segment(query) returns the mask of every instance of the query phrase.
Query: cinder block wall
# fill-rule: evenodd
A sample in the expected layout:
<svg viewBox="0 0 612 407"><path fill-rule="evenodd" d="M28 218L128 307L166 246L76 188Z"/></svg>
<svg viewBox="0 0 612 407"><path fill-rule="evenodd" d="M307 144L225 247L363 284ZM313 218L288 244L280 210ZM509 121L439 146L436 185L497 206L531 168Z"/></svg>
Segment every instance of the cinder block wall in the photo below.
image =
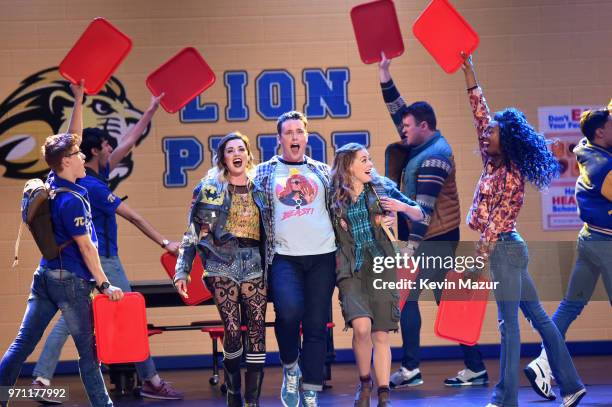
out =
<svg viewBox="0 0 612 407"><path fill-rule="evenodd" d="M219 103L220 119L217 123L181 124L177 116L158 111L148 137L133 151L134 171L115 191L120 196L129 195L128 204L142 214L168 238L179 239L185 226L185 215L193 187L210 165L210 151L206 150L203 165L188 174L188 187L171 189L163 187L164 158L161 139L168 136L194 135L207 147L209 135L221 135L237 129L255 139L256 134L275 133L275 123L263 119L256 113L254 81L263 69L286 69L295 79L296 107L303 110L306 90L301 79L304 68L346 67L351 71L348 91L351 114L349 118L312 120L309 128L326 138L328 158L333 155L330 132L346 130L369 130L372 152L376 165L382 172L384 147L397 136L380 97L376 65L363 65L359 57L348 12L358 1L189 0L169 1L69 0L0 0L0 99L5 100L27 76L58 64L92 17L104 16L133 39L134 49L115 74L125 87L130 101L143 111L151 99L144 83L147 74L184 46L196 46L217 74L217 83L203 95L202 101ZM454 4L481 36L481 44L475 56L479 77L493 110L513 105L523 110L535 125L539 105L605 104L612 95L612 48L608 45L611 37L612 2L603 0L454 0ZM406 49L405 54L391 63L393 76L406 100L428 100L437 111L439 127L455 149L462 215L466 214L481 169L462 74L446 75L412 36L411 24L428 2L397 0L396 6ZM1 177L0 182L0 325L0 350L6 349L16 334L25 308L32 272L40 256L28 235L21 245L21 262L16 272L9 269L18 224L18 210L23 180ZM162 251L127 222L119 221L120 255L131 280L159 279L165 276L158 261ZM592 302L568 333L568 341L612 340L612 325L609 302ZM528 241L574 241L577 231L551 232L542 231L539 193L529 187L517 227ZM227 100L222 73L231 70L245 70L248 74L246 93L251 118L245 122L226 122L223 115ZM210 352L210 342L199 333L181 332L152 337L151 344L153 355L178 355ZM571 245L551 245L532 254L531 271L541 285L561 269L569 271L572 260ZM172 324L217 317L213 307L150 309L147 317L156 324ZM436 307L430 302L422 302L423 319L422 340L423 346L449 344L433 335ZM491 302L482 335L482 343L498 343L496 308ZM342 317L334 299L335 337L338 348L350 348L350 332L342 332ZM522 341L536 342L538 337L523 320ZM76 359L76 352L70 340L61 358ZM478 237L462 225L462 240L472 240ZM268 350L277 350L272 330L268 332ZM557 302L546 302L547 311L553 311ZM393 335L393 345L400 345L400 335ZM11 135L1 134L0 145ZM36 360L40 345L29 360ZM267 318L274 319L271 304Z"/></svg>

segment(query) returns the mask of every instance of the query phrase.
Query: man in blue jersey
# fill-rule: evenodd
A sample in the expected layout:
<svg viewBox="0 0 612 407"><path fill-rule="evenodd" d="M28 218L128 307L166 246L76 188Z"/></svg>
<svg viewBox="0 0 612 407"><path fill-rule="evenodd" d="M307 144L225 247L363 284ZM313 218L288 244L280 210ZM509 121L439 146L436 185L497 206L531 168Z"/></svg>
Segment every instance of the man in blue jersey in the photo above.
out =
<svg viewBox="0 0 612 407"><path fill-rule="evenodd" d="M79 356L79 370L90 404L95 407L109 407L113 404L107 392L96 355L92 313L92 291L94 287L116 302L124 296L121 288L110 285L101 265L97 249L97 239L92 220L87 190L75 182L85 176L84 156L79 149L82 128L81 113L81 103L76 103L70 122L69 132L48 137L42 149L45 160L51 169L48 180L53 198L50 202L51 218L55 239L58 246L63 247L58 257L48 260L43 258L34 274L28 305L18 334L0 362L0 386L13 386L25 361L35 348L49 323L59 309L66 326L74 340ZM83 86L71 86L76 100L83 100ZM58 193L57 188L65 189ZM0 402L5 407L7 402Z"/></svg>
<svg viewBox="0 0 612 407"><path fill-rule="evenodd" d="M581 174L576 181L576 198L579 214L584 225L578 236L576 261L570 278L567 293L551 319L564 337L570 325L580 314L590 299L601 275L609 299L612 305L612 124L612 101L608 109L585 111L581 118L580 127L584 137L574 149ZM541 396L549 400L554 400L556 396L551 387L552 374L545 349L543 349L541 355L530 363L524 371L534 390Z"/></svg>
<svg viewBox="0 0 612 407"><path fill-rule="evenodd" d="M78 181L79 185L87 189L91 202L93 221L98 238L98 251L102 266L110 282L121 288L125 292L130 292L131 288L124 269L118 256L116 213L132 223L154 242L170 252L178 253L178 243L169 241L155 229L150 223L113 193L108 186L109 175L124 157L129 153L150 122L159 105L161 97L152 98L151 104L137 124L132 128L115 149L109 144L110 137L105 131L95 128L86 128L83 132L83 139L80 146L85 158L86 176ZM64 320L60 318L49 336L33 372L34 384L43 387L49 385L59 359L62 348L68 336L68 329ZM143 383L140 393L143 397L174 400L183 398L183 394L174 389L158 375L153 361L151 357L136 364L136 369Z"/></svg>

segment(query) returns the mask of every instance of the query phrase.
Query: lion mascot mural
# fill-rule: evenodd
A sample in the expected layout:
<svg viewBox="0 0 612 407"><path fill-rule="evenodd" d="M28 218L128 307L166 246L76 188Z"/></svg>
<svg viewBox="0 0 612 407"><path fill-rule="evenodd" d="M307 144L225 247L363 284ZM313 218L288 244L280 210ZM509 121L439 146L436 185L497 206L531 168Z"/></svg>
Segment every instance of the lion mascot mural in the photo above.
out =
<svg viewBox="0 0 612 407"><path fill-rule="evenodd" d="M40 152L42 144L47 136L67 130L69 118L74 102L68 81L59 74L57 66L36 73L23 80L19 87L0 104L0 165L5 168L3 176L8 178L25 179L40 177L44 178L49 170ZM109 141L114 149L131 127L135 125L142 116L142 112L135 108L126 95L124 87L117 78L111 77L97 95L85 95L83 113L84 127L96 127L105 130L111 137ZM110 188L115 189L117 185L131 174L133 167L133 161L130 152L110 174ZM146 128L137 145L148 135L150 128Z"/></svg>

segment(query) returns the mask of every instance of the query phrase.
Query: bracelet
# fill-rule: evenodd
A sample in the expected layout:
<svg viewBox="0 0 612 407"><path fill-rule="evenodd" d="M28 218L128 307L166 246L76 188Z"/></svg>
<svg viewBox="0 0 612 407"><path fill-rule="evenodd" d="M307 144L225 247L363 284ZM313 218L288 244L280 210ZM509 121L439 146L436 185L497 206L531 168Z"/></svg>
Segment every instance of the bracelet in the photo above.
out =
<svg viewBox="0 0 612 407"><path fill-rule="evenodd" d="M468 92L478 88L479 86L480 85L475 85L469 88L467 88L467 90Z"/></svg>

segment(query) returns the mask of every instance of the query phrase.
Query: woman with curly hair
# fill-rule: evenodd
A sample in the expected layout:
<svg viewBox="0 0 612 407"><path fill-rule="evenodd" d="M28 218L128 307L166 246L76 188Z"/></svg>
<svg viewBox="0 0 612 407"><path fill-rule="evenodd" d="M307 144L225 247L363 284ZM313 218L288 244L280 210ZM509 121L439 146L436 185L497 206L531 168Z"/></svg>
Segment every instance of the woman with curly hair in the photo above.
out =
<svg viewBox="0 0 612 407"><path fill-rule="evenodd" d="M186 297L189 275L196 250L200 255L205 269L204 278L207 288L212 293L224 326L224 367L227 389L227 405L234 407L242 406L240 366L243 351L241 325L241 308L246 317L246 343L245 406L256 407L259 403L265 359L265 320L267 296L259 244L264 241L260 228L260 213L253 200L250 173L254 166L248 138L237 131L227 135L220 140L214 159L215 165L195 188L189 218L189 227L181 243L174 282L179 293Z"/></svg>
<svg viewBox="0 0 612 407"><path fill-rule="evenodd" d="M498 285L495 294L498 310L499 329L501 334L500 367L500 378L488 407L513 407L518 405L518 386L520 350L520 335L518 317L519 308L539 333L549 356L551 368L563 395L563 407L572 407L577 405L586 392L575 368L562 336L541 306L534 284L528 271L528 252L526 244L516 230L516 219L523 204L525 182L530 182L540 190L546 188L559 172L559 164L547 147L546 140L528 123L524 114L515 108L509 108L495 113L492 119L481 88L477 82L471 57L465 57L463 67L470 104L472 109L484 168L477 186L467 220L469 227L481 234L477 247L477 254L489 262L492 278Z"/></svg>
<svg viewBox="0 0 612 407"><path fill-rule="evenodd" d="M399 192L392 181L376 174L368 152L362 144L350 143L336 150L332 171L332 201L333 223L338 245L336 257L336 278L340 293L341 307L346 327L353 327L353 348L357 364L360 381L354 403L355 407L369 407L372 388L370 369L373 352L376 378L378 385L378 407L392 406L389 399L389 377L391 358L388 331L397 331L400 315L397 290L386 287L381 284L397 281L395 268L374 269L375 259L395 257L395 250L386 223L394 220L384 216L389 212L402 212L415 221L423 220L424 214L420 206Z"/></svg>

